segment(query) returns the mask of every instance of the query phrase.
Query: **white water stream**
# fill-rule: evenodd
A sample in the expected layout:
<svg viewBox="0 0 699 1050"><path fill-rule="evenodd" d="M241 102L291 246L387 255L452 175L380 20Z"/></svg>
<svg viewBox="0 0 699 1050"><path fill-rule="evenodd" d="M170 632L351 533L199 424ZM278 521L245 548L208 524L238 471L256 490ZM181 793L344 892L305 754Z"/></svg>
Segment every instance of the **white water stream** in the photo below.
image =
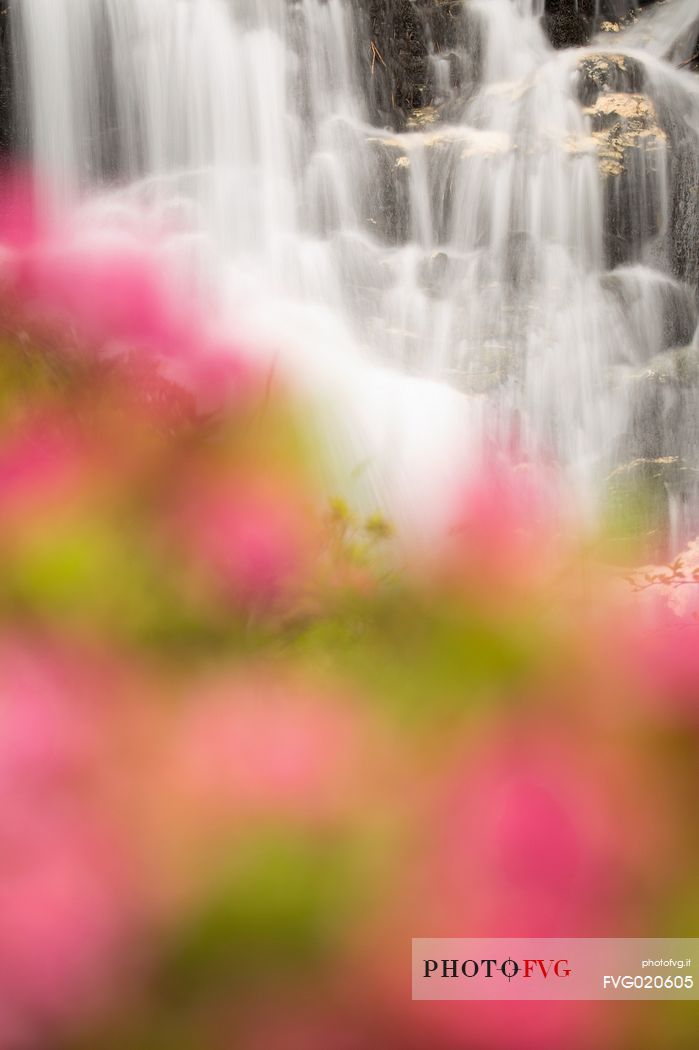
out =
<svg viewBox="0 0 699 1050"><path fill-rule="evenodd" d="M215 289L231 323L260 353L269 352L333 416L325 431L341 478L353 474L364 498L384 501L393 517L423 524L438 518L451 485L492 441L524 458L560 462L583 506L592 506L609 473L633 458L676 456L683 464L699 451L697 395L672 379L644 388L673 349L691 344L697 320L696 274L678 248L695 235L699 131L699 80L676 66L687 59L695 0L671 0L622 34L602 34L591 49L553 52L539 24L544 0L465 0L454 45L430 55L440 105L416 113L400 134L372 123L368 86L372 42L368 22L356 0L9 0L25 39L21 65L34 164L64 200L82 200L82 220L99 228L143 228L166 232L170 258L194 263L199 280ZM669 492L680 531L696 519L696 491ZM617 55L606 81L581 64L602 50ZM473 72L454 86L448 72L454 62Z"/></svg>

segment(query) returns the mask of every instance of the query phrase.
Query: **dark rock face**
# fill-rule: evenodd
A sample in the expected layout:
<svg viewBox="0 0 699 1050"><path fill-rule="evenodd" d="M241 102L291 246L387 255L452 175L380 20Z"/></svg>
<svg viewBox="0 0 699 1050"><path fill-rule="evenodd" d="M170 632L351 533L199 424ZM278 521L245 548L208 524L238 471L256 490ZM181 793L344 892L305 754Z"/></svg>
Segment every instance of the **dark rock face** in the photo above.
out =
<svg viewBox="0 0 699 1050"><path fill-rule="evenodd" d="M544 17L542 21L543 27L554 47L559 49L564 48L585 46L588 42L592 32L594 20L594 0L591 5L589 0L582 0L578 3L573 0L547 0Z"/></svg>
<svg viewBox="0 0 699 1050"><path fill-rule="evenodd" d="M367 57L369 68L368 86L370 106L379 122L399 126L411 109L429 104L431 97L426 29L420 6L410 0L367 0L367 12L370 24L370 53Z"/></svg>
<svg viewBox="0 0 699 1050"><path fill-rule="evenodd" d="M688 65L691 70L695 72L699 72L699 34L697 36L692 53L692 57Z"/></svg>
<svg viewBox="0 0 699 1050"><path fill-rule="evenodd" d="M430 52L444 57L448 63L450 85L455 89L461 88L464 79L471 74L470 59L465 60L463 49L466 35L467 13L461 0L361 0L368 24L369 49L363 57L364 75L370 111L375 122L398 130L404 128L412 111L433 105L439 94L430 60Z"/></svg>
<svg viewBox="0 0 699 1050"><path fill-rule="evenodd" d="M600 95L604 93L615 93L624 92L637 94L643 91L645 78L643 66L640 62L627 55L614 54L607 51L586 56L579 62L578 97L583 106L591 107L596 104Z"/></svg>
<svg viewBox="0 0 699 1050"><path fill-rule="evenodd" d="M634 364L646 365L651 362L653 370L664 377L669 365L676 363L676 353L668 355L665 351L673 351L690 345L699 319L699 303L691 288L659 273L654 279L646 272L641 274L634 269L617 269L603 276L600 283L605 292L616 302L631 334L635 354ZM666 359L660 361L659 354Z"/></svg>
<svg viewBox="0 0 699 1050"><path fill-rule="evenodd" d="M642 62L610 50L584 56L579 61L578 97L589 117L593 137L597 145L599 168L604 181L605 207L605 242L607 262L610 267L640 261L653 239L663 234L673 275L699 291L699 197L695 189L699 182L699 143L687 105L679 93L656 91L652 79L646 76Z"/></svg>
<svg viewBox="0 0 699 1050"><path fill-rule="evenodd" d="M671 154L670 176L673 193L671 217L671 227L672 232L671 247L673 271L680 279L692 284L699 292L699 196L696 189L699 184L699 157L697 152L699 144L686 138L682 142L677 142Z"/></svg>
<svg viewBox="0 0 699 1050"><path fill-rule="evenodd" d="M699 184L699 137L695 128L688 118L689 113L680 106L675 98L671 106L665 99L659 98L656 103L660 120L667 134L668 146L668 158L667 173L670 196L669 207L669 252L673 275L691 286L699 293L699 194L696 189Z"/></svg>
<svg viewBox="0 0 699 1050"><path fill-rule="evenodd" d="M558 49L585 46L596 29L603 22L619 23L629 16L631 11L645 0L599 0L598 4L596 0L546 0L545 13L541 23L553 46Z"/></svg>
<svg viewBox="0 0 699 1050"><path fill-rule="evenodd" d="M369 184L366 221L373 233L389 244L397 244L405 242L409 235L409 177L408 160L399 142L392 139L377 137L368 140L372 148L373 176Z"/></svg>
<svg viewBox="0 0 699 1050"><path fill-rule="evenodd" d="M423 9L434 47L438 51L449 51L458 46L461 41L462 12L463 4L461 0L423 0Z"/></svg>
<svg viewBox="0 0 699 1050"><path fill-rule="evenodd" d="M619 450L623 465L615 470L609 479L610 494L629 506L640 499L636 507L648 517L647 526L662 535L669 524L668 518L670 502L675 505L675 527L683 525L677 518L685 505L696 507L698 492L696 468L699 449L696 421L699 410L699 351L690 345L660 352L633 375L632 413L627 432Z"/></svg>
<svg viewBox="0 0 699 1050"><path fill-rule="evenodd" d="M612 267L639 260L647 243L662 231L664 178L668 140L653 102L646 94L623 92L600 92L593 104L585 108L596 145L599 168L604 184L606 220L605 225L605 246L608 266ZM628 74L623 56L594 56L594 62L620 63L619 74Z"/></svg>
<svg viewBox="0 0 699 1050"><path fill-rule="evenodd" d="M10 45L10 14L6 5L0 12L0 155L6 155L12 150L14 142L13 67Z"/></svg>

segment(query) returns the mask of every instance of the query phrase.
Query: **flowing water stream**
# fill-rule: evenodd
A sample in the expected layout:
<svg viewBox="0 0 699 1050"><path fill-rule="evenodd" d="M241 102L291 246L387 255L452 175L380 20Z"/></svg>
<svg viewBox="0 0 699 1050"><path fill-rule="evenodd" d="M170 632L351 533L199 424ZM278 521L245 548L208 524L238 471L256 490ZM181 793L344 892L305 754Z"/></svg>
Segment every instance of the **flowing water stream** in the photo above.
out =
<svg viewBox="0 0 699 1050"><path fill-rule="evenodd" d="M169 253L218 294L220 306L260 353L277 354L288 374L323 402L339 477L352 475L367 499L378 494L394 516L423 523L438 512L450 483L495 444L523 459L560 463L582 505L593 506L611 477L633 474L651 461L677 532L687 532L699 522L696 472L699 461L697 190L699 171L699 79L684 67L696 38L696 0L667 0L621 33L600 33L590 48L553 51L541 27L544 0L470 0L452 5L449 41L427 36L433 101L411 111L398 130L384 127L372 104L374 81L385 64L362 0L9 0L23 42L17 49L23 113L35 165L64 200L80 200L83 220L100 229L139 225L166 232Z"/></svg>

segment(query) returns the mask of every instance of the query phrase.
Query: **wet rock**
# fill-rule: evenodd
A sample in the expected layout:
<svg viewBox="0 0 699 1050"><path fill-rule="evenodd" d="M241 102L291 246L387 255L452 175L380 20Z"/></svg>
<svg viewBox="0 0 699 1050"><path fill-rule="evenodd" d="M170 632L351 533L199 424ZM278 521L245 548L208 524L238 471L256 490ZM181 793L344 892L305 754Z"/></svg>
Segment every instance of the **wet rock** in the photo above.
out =
<svg viewBox="0 0 699 1050"><path fill-rule="evenodd" d="M358 318L367 319L379 315L381 311L381 296L395 280L387 254L372 238L364 236L358 232L341 231L335 234L329 242L335 264L355 313Z"/></svg>
<svg viewBox="0 0 699 1050"><path fill-rule="evenodd" d="M372 168L367 189L365 223L367 230L391 245L403 243L408 239L410 220L410 159L403 143L397 138L379 135L368 138L367 143L370 150Z"/></svg>
<svg viewBox="0 0 699 1050"><path fill-rule="evenodd" d="M426 27L420 6L410 0L364 0L369 22L370 46L365 61L368 66L366 79L370 107L377 122L399 128L403 126L407 115L411 110L428 104L432 101Z"/></svg>
<svg viewBox="0 0 699 1050"><path fill-rule="evenodd" d="M597 22L597 28L603 31L612 32L618 32L637 18L637 12L640 7L652 5L656 2L662 3L666 0L599 0L595 7L595 0L592 0L592 4L588 3L588 9L593 8L592 13Z"/></svg>
<svg viewBox="0 0 699 1050"><path fill-rule="evenodd" d="M438 52L444 52L455 51L467 44L468 14L464 9L463 0L421 0L425 23L428 28L433 47Z"/></svg>
<svg viewBox="0 0 699 1050"><path fill-rule="evenodd" d="M635 19L635 10L639 5L653 0L546 0L542 25L554 48L564 48L585 46L597 29L611 33L618 33L629 20Z"/></svg>
<svg viewBox="0 0 699 1050"><path fill-rule="evenodd" d="M672 348L685 347L692 341L699 317L697 296L690 287L656 271L635 267L619 269L601 277L601 286L614 300L624 321L629 338L639 362L658 359L657 355Z"/></svg>
<svg viewBox="0 0 699 1050"><path fill-rule="evenodd" d="M670 190L670 233L668 244L673 272L680 279L690 284L699 292L699 192L699 136L687 113L680 106L666 106L662 116L668 135L668 178Z"/></svg>
<svg viewBox="0 0 699 1050"><path fill-rule="evenodd" d="M699 350L693 346L666 352L657 356L642 370L631 376L632 411L626 436L619 451L624 462L608 478L610 497L631 530L628 534L667 535L667 526L681 527L686 508L695 508L688 518L694 521L699 493L699 436L695 425L699 409Z"/></svg>
<svg viewBox="0 0 699 1050"><path fill-rule="evenodd" d="M699 349L694 344L674 349L674 350L658 358L652 363L651 368L666 381L675 382L679 387L686 388L692 386L699 386Z"/></svg>
<svg viewBox="0 0 699 1050"><path fill-rule="evenodd" d="M691 57L687 63L688 68L694 72L699 72L699 34L698 34L695 41Z"/></svg>
<svg viewBox="0 0 699 1050"><path fill-rule="evenodd" d="M547 0L546 9L542 21L542 25L553 47L559 49L585 46L589 41L593 30L594 18L587 14L583 2L579 5L572 0Z"/></svg>
<svg viewBox="0 0 699 1050"><path fill-rule="evenodd" d="M477 25L461 0L361 0L367 24L361 39L368 39L369 44L363 56L364 78L369 108L374 122L403 131L413 111L445 100L444 96L463 91L464 85L478 81L479 47ZM434 59L444 57L441 79L438 74ZM440 79L448 81L446 93Z"/></svg>
<svg viewBox="0 0 699 1050"><path fill-rule="evenodd" d="M438 122L440 117L437 107L431 105L413 109L407 119L406 126L409 130L421 130Z"/></svg>
<svg viewBox="0 0 699 1050"><path fill-rule="evenodd" d="M10 12L6 4L0 10L0 155L4 155L12 151L15 143L13 64L11 50L11 39Z"/></svg>
<svg viewBox="0 0 699 1050"><path fill-rule="evenodd" d="M699 291L699 196L696 189L699 184L699 155L696 148L692 149L685 147L673 153L672 164L673 200L671 226L672 232L671 247L673 270L682 279L692 283L695 288Z"/></svg>
<svg viewBox="0 0 699 1050"><path fill-rule="evenodd" d="M586 45L595 29L601 20L609 17L614 18L621 17L631 5L631 0L546 0L542 25L552 44L556 48L580 47Z"/></svg>
<svg viewBox="0 0 699 1050"><path fill-rule="evenodd" d="M667 195L669 199L669 213L667 245L673 272L680 279L690 284L699 293L699 192L699 132L694 115L694 101L692 95L683 91L672 90L656 92L655 99L658 121L667 135Z"/></svg>
<svg viewBox="0 0 699 1050"><path fill-rule="evenodd" d="M463 106L464 99L475 90L482 80L482 23L479 17L464 0L416 0L421 5L431 51L430 67L432 96L434 101L442 105L451 98Z"/></svg>
<svg viewBox="0 0 699 1050"><path fill-rule="evenodd" d="M454 367L445 370L444 379L467 395L484 395L494 390L510 379L514 365L512 347L505 342L500 342L495 339L485 339L472 346L464 343L457 344L457 360Z"/></svg>
<svg viewBox="0 0 699 1050"><path fill-rule="evenodd" d="M419 269L419 278L422 289L432 298L438 298L443 294L449 277L450 263L448 255L441 250L433 253L421 262Z"/></svg>
<svg viewBox="0 0 699 1050"><path fill-rule="evenodd" d="M640 93L644 86L644 69L639 61L627 55L604 52L586 55L579 62L578 96L581 103L588 107L594 106L602 93Z"/></svg>
<svg viewBox="0 0 699 1050"><path fill-rule="evenodd" d="M645 94L603 93L584 111L590 118L593 139L596 144L599 168L604 180L606 214L605 244L608 263L611 267L640 258L645 244L663 228L667 134L660 126L653 102Z"/></svg>
<svg viewBox="0 0 699 1050"><path fill-rule="evenodd" d="M683 491L688 480L689 464L697 463L697 439L696 420L699 407L699 351L695 345L666 351L657 355L640 370L626 376L632 400L632 410L627 433L620 450L622 457L629 460L633 471L659 479L676 491ZM616 476L629 476L629 470L618 468ZM692 473L692 483L696 484L699 474L695 468Z"/></svg>
<svg viewBox="0 0 699 1050"><path fill-rule="evenodd" d="M663 134L658 126L655 108L650 98L642 94L621 92L605 94L598 98L592 106L587 107L585 111L591 118L593 132L605 132L618 126L630 134L639 134L645 131L656 131Z"/></svg>
<svg viewBox="0 0 699 1050"><path fill-rule="evenodd" d="M694 480L685 463L680 457L673 455L654 456L650 455L631 458L614 469L606 479L607 501L607 527L609 538L622 544L621 552L623 557L627 543L632 543L635 553L637 541L641 540L649 553L658 558L663 557L663 547L670 528L670 506Z"/></svg>
<svg viewBox="0 0 699 1050"><path fill-rule="evenodd" d="M508 246L505 254L506 262L506 271L505 278L508 284L516 291L522 291L530 288L536 276L536 245L530 233L511 231L508 236Z"/></svg>
<svg viewBox="0 0 699 1050"><path fill-rule="evenodd" d="M668 285L664 293L661 313L662 321L663 345L668 348L679 347L689 343L693 336L697 326L697 303L696 296L684 285Z"/></svg>
<svg viewBox="0 0 699 1050"><path fill-rule="evenodd" d="M436 236L438 240L448 233L451 202L455 181L465 159L479 159L486 163L513 149L512 142L505 133L481 131L461 125L443 125L432 110L425 108L416 112L407 131L401 134L372 135L366 140L371 160L371 168L367 182L366 202L367 212L365 219L368 228L388 244L400 244L409 239L411 231L410 181L414 176L422 179L431 193Z"/></svg>

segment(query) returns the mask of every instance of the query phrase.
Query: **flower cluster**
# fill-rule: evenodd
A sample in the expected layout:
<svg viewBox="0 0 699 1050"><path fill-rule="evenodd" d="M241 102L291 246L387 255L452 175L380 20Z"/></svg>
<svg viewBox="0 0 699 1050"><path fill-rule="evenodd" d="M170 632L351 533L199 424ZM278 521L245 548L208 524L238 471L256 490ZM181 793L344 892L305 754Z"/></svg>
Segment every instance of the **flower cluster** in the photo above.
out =
<svg viewBox="0 0 699 1050"><path fill-rule="evenodd" d="M43 228L26 187L16 181L0 197L0 569L0 1049L145 1047L173 1050L420 1050L688 1046L694 1018L612 1010L607 1004L410 1003L408 964L412 936L687 936L695 913L699 851L695 828L699 665L696 642L696 549L670 567L634 572L625 583L557 511L551 484L526 465L497 462L454 498L454 527L425 553L397 537L378 514L364 521L322 491L292 401L234 345L222 341L195 302L168 289L141 245L81 240L67 224Z"/></svg>

